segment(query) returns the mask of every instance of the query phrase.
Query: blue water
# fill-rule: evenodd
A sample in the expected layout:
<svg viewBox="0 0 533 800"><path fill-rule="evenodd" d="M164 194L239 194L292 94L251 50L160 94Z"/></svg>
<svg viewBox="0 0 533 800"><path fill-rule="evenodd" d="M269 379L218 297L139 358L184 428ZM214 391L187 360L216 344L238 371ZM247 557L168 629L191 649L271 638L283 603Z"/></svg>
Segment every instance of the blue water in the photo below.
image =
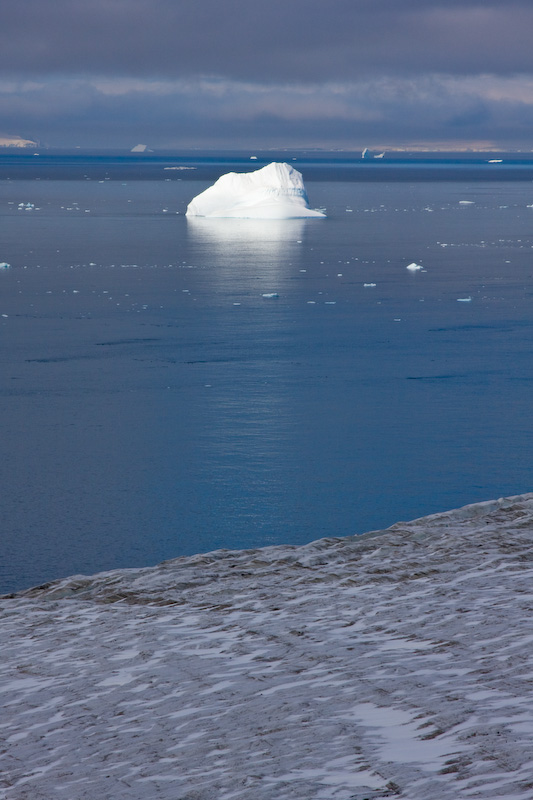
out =
<svg viewBox="0 0 533 800"><path fill-rule="evenodd" d="M352 534L490 497L532 490L533 207L531 181L354 181L303 170L312 206L327 208L328 220L271 222L185 219L185 205L209 183L186 171L169 174L162 169L158 180L4 179L0 181L0 260L12 264L0 277L2 546L0 591L11 591L70 574L157 563L164 559L222 547L242 548ZM427 270L410 273L405 266L415 260ZM35 209L19 210L19 203L34 203Z"/></svg>

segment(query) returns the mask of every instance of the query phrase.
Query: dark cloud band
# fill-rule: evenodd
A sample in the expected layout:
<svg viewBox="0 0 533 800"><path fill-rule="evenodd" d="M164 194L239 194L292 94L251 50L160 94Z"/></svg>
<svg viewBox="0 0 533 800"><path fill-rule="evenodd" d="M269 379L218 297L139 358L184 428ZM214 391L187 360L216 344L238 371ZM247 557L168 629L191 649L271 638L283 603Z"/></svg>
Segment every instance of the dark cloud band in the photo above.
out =
<svg viewBox="0 0 533 800"><path fill-rule="evenodd" d="M253 0L69 0L9 2L0 8L0 68L5 75L84 74L147 76L175 76L216 75L237 79L289 81L312 81L334 79L355 79L369 74L388 73L446 72L450 74L531 72L533 63L530 33L533 28L533 8L530 1L510 0L356 0Z"/></svg>
<svg viewBox="0 0 533 800"><path fill-rule="evenodd" d="M385 78L349 83L299 84L288 85L214 80L151 81L135 79L56 79L19 83L0 81L0 116L6 133L14 133L52 146L131 147L140 140L152 147L254 147L285 146L356 148L374 144L382 149L424 142L492 142L496 148L528 146L533 122L533 79L457 78L434 75L412 79Z"/></svg>

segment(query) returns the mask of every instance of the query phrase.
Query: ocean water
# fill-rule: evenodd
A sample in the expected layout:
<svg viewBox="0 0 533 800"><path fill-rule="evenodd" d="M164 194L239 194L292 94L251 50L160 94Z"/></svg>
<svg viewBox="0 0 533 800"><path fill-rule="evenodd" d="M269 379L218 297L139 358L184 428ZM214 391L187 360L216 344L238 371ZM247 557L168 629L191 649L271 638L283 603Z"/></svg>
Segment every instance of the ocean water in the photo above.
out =
<svg viewBox="0 0 533 800"><path fill-rule="evenodd" d="M432 172L402 164L376 175L322 158L319 163L295 162L303 172L312 206L327 208L327 220L250 221L186 219L186 204L228 167L228 162L196 158L119 164L88 158L82 162L0 162L0 261L12 265L0 271L1 542L0 591L7 592L71 574L156 563L164 559L220 548L247 548L358 533L475 501L532 490L533 192L531 165L516 165L520 179L476 165L464 172L455 164L431 166ZM165 170L172 165L197 166L189 170ZM234 157L229 168L251 162ZM424 270L405 269L413 261Z"/></svg>

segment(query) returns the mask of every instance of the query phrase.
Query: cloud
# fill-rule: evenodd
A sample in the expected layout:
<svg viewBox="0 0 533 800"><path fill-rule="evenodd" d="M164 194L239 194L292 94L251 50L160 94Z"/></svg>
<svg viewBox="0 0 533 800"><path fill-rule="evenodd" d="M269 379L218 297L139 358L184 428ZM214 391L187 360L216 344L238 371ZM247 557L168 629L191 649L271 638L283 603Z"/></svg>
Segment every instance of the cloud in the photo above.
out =
<svg viewBox="0 0 533 800"><path fill-rule="evenodd" d="M529 142L533 91L533 52L530 42L533 19L532 0L376 0L162 0L23 0L6 0L0 13L0 118L3 129L56 145L83 144L126 146L133 140L148 140L155 146L298 144L304 146L357 146L373 141L387 143L472 137L511 146Z"/></svg>
<svg viewBox="0 0 533 800"><path fill-rule="evenodd" d="M374 142L391 147L435 139L492 139L497 145L528 143L533 117L533 77L496 78L488 75L472 77L428 75L418 77L385 77L348 82L332 81L319 83L299 82L280 84L210 78L153 79L96 77L56 78L37 81L0 81L0 115L6 130L56 146L128 146L146 140L151 147L222 146L339 146L356 148Z"/></svg>
<svg viewBox="0 0 533 800"><path fill-rule="evenodd" d="M3 3L0 31L0 69L4 75L83 74L140 77L190 77L212 75L239 80L315 82L333 80L353 80L374 74L436 72L452 74L509 74L533 71L533 58L529 35L533 27L533 7L530 0L401 0L278 0L134 0L56 0L51 4L39 0Z"/></svg>

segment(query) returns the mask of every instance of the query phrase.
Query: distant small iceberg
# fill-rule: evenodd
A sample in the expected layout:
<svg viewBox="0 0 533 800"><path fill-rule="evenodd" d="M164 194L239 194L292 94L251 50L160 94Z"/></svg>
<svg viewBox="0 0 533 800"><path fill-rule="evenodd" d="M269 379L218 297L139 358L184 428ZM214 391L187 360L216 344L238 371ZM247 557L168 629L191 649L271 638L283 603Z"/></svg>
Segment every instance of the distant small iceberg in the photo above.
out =
<svg viewBox="0 0 533 800"><path fill-rule="evenodd" d="M362 152L361 154L361 158L364 159L369 159L371 158L376 159L380 159L384 158L385 155L385 151L375 154L369 151L369 148L365 147Z"/></svg>

